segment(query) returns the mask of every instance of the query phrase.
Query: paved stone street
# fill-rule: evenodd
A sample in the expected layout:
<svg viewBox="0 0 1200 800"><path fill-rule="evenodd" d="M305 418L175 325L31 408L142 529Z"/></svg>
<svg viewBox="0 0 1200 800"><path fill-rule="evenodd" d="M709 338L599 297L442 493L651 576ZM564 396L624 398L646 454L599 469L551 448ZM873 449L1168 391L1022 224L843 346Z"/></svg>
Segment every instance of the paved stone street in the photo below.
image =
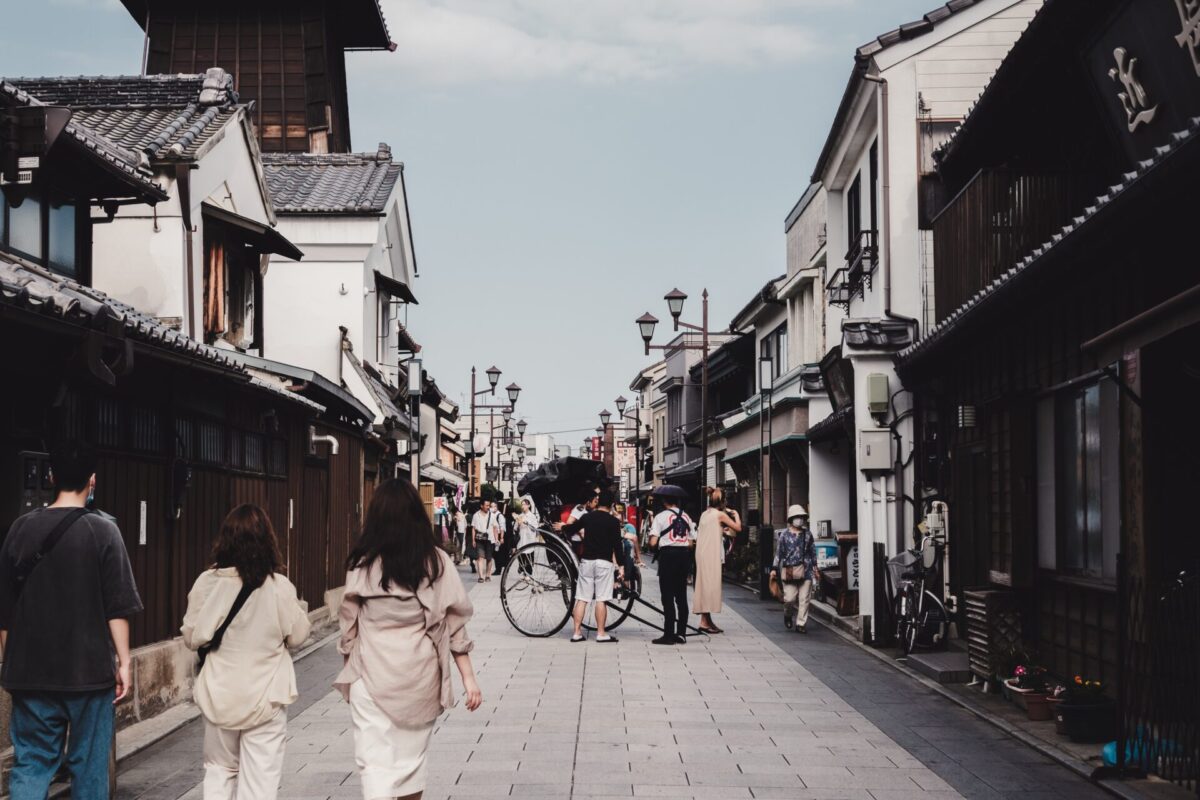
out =
<svg viewBox="0 0 1200 800"><path fill-rule="evenodd" d="M860 800L972 797L1073 798L1106 796L1101 791L912 682L816 624L808 636L784 633L776 606L762 604L740 589L727 590L731 604L719 618L725 635L692 639L685 647L661 648L649 644L655 633L637 622L620 627L618 645L571 644L564 633L552 639L527 639L510 628L498 601L498 583L471 586L477 616L471 631L486 705L474 714L457 707L437 725L430 757L429 799L497 797L814 798ZM338 665L337 653L330 645L300 663L303 700L293 709L283 798L358 798L348 709L328 687ZM201 798L199 724L192 724L123 765L120 798Z"/></svg>

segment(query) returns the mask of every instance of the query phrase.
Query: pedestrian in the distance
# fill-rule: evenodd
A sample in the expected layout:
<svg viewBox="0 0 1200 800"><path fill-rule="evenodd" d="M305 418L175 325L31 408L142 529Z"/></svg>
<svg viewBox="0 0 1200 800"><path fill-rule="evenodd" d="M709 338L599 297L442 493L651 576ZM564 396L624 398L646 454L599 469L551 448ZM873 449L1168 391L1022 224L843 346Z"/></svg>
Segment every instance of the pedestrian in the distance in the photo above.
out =
<svg viewBox="0 0 1200 800"><path fill-rule="evenodd" d="M213 567L201 574L191 589L181 631L185 646L200 652L204 662L194 684L193 697L205 721L204 758L204 800L274 800L282 775L287 727L287 707L299 698L290 650L306 641L311 628L306 605L298 599L296 587L279 571L283 567L276 536L267 513L257 506L247 504L236 507L225 517L213 549Z"/></svg>
<svg viewBox="0 0 1200 800"><path fill-rule="evenodd" d="M473 646L465 629L473 608L449 556L437 546L424 505L415 487L407 480L393 479L378 486L369 504L362 535L348 558L344 597L339 614L341 633L339 648L346 661L334 684L350 704L354 733L355 756L365 800L420 798L426 783L426 755L435 720L452 704L451 660L459 671L466 694L466 707L473 712L483 702L469 654Z"/></svg>
<svg viewBox="0 0 1200 800"><path fill-rule="evenodd" d="M51 448L50 463L56 498L49 507L35 509L14 521L0 551L0 647L4 648L0 684L13 695L10 732L14 755L9 787L11 800L43 800L65 756L71 780L71 796L77 800L106 800L109 796L109 757L114 732L114 705L126 697L132 687L128 619L143 610L120 529L105 515L87 510L96 489L97 455L84 444L70 442Z"/></svg>
<svg viewBox="0 0 1200 800"><path fill-rule="evenodd" d="M521 498L521 511L514 518L518 538L517 545L518 549L537 541L541 520L535 501L530 495L526 495Z"/></svg>
<svg viewBox="0 0 1200 800"><path fill-rule="evenodd" d="M624 574L621 524L611 512L614 492L604 488L598 496L596 508L565 528L569 534L582 533L583 553L580 563L573 617L574 628L571 642L583 642L582 622L589 603L594 603L597 632L595 641L599 643L617 642L617 638L606 633L607 603L613 599L614 578Z"/></svg>
<svg viewBox="0 0 1200 800"><path fill-rule="evenodd" d="M498 542L502 540L502 534L500 528L500 515L492 506L491 500L484 499L481 503L479 510L473 515L470 528L471 545L475 552L475 560L478 582L490 581L494 564L495 549Z"/></svg>
<svg viewBox="0 0 1200 800"><path fill-rule="evenodd" d="M658 645L672 645L685 644L689 614L687 594L687 581L693 563L692 550L696 536L694 525L686 513L679 508L676 500L668 496L660 496L665 508L655 516L651 530L650 543L652 549L657 549L658 572L664 616L663 635L652 642Z"/></svg>
<svg viewBox="0 0 1200 800"><path fill-rule="evenodd" d="M772 572L777 576L782 586L785 609L784 614L785 627L805 634L812 591L819 574L815 541L808 524L808 513L801 505L792 505L788 511L788 528L779 534Z"/></svg>
<svg viewBox="0 0 1200 800"><path fill-rule="evenodd" d="M726 529L735 533L741 530L740 518L735 510L727 510L722 489L712 487L708 492L708 506L699 519L695 553L696 575L693 609L701 618L698 630L708 634L719 634L723 632L713 621L712 614L720 612L722 607L722 567L724 559L724 542Z"/></svg>
<svg viewBox="0 0 1200 800"><path fill-rule="evenodd" d="M456 541L456 551L455 564L460 564L465 556L467 527L468 522L466 516L461 507L456 507L454 515L454 522Z"/></svg>

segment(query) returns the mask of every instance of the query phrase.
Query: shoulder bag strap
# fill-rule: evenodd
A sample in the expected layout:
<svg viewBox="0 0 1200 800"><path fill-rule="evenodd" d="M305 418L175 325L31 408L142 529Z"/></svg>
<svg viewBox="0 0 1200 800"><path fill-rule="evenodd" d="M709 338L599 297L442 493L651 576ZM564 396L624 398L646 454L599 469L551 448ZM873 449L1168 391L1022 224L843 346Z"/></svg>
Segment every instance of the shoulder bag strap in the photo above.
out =
<svg viewBox="0 0 1200 800"><path fill-rule="evenodd" d="M85 508L76 508L67 513L51 531L45 539L37 552L32 556L19 562L15 568L15 579L18 596L24 585L35 569L52 551L65 533L78 519L91 512Z"/></svg>
<svg viewBox="0 0 1200 800"><path fill-rule="evenodd" d="M209 653L218 649L228 628L240 611L254 590L244 583L241 588L228 614L213 636L209 643L198 649L201 667Z"/></svg>

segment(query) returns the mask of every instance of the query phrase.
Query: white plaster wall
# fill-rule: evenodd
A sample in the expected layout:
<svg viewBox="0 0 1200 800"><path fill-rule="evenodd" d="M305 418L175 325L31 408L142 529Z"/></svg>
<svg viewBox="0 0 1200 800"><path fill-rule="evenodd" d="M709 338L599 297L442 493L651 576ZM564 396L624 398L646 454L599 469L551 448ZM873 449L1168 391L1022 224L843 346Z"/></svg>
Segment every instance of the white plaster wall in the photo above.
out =
<svg viewBox="0 0 1200 800"><path fill-rule="evenodd" d="M177 199L158 204L160 212L156 224L148 206L131 206L122 208L112 223L93 226L93 284L97 289L154 317L183 318L185 309L184 230L178 212Z"/></svg>
<svg viewBox="0 0 1200 800"><path fill-rule="evenodd" d="M361 264L354 263L302 262L273 262L264 280L264 358L305 367L336 381L340 356L340 326L361 318L363 291ZM361 324L357 329L350 327L350 339L357 353L362 353Z"/></svg>

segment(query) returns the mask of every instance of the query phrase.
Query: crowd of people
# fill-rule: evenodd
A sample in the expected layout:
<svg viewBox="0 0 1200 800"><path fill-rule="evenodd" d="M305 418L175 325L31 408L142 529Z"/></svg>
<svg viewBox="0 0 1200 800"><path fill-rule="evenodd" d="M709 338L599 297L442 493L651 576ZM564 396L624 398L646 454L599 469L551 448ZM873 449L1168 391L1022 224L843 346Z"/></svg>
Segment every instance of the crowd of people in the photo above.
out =
<svg viewBox="0 0 1200 800"><path fill-rule="evenodd" d="M112 518L91 508L97 480L95 452L71 442L51 451L55 502L16 519L0 549L0 683L14 698L10 730L15 755L9 786L12 800L43 800L57 771L65 763L76 800L108 798L115 708L131 690L130 619L143 609L121 533ZM425 787L426 757L435 720L452 705L451 664L461 676L467 709L478 709L483 699L470 656L473 646L465 626L474 612L457 567L467 559L478 581L486 584L514 551L536 541L547 528L532 497L524 497L511 507L485 498L469 515L461 507L452 513L454 540L447 543L435 528L414 485L394 478L377 487L368 505L362 531L347 560L344 595L339 609L341 670L333 683L348 704L354 733L354 756L365 800L420 797ZM285 574L273 524L264 509L245 503L228 512L216 536L210 565L193 584L180 628L183 643L199 655L193 696L205 723L203 792L206 800L272 800L278 795L287 735L287 709L298 697L291 651L310 637L309 610ZM571 642L584 642L583 622L590 604L593 608L597 644L618 642L605 625L616 586L637 580L645 549L655 555L663 615L663 630L654 645L685 645L690 629L709 636L723 633L713 617L722 610L722 564L743 523L718 489L711 489L697 524L680 506L681 490L660 486L657 514L643 513L640 532L610 488L590 490L549 525L574 547L579 563ZM771 575L781 584L787 627L805 631L809 599L819 574L815 546L803 506L789 508L787 529L779 533ZM689 610L688 585L693 580L695 597ZM697 628L688 628L691 613L699 615Z"/></svg>
<svg viewBox="0 0 1200 800"><path fill-rule="evenodd" d="M53 503L17 518L0 548L0 683L12 696L11 736L14 754L9 786L11 800L45 800L58 769L66 763L74 800L106 800L110 795L110 763L116 707L131 691L130 620L144 609L121 533L112 518L91 508L97 481L95 452L76 442L51 449L51 477L57 494ZM365 800L420 799L426 784L426 756L435 720L452 705L451 664L460 672L467 709L476 710L483 700L470 655L473 646L465 626L474 611L454 562L443 547L416 488L407 480L391 479L377 487L368 506L363 529L347 560L344 596L339 611L343 666L334 683L348 703L353 726L354 754ZM192 585L180 629L184 644L199 655L193 695L204 721L203 795L206 800L273 800L278 796L287 736L287 708L299 698L291 651L310 636L309 610L285 574L273 523L263 509L245 503L228 512L216 536L210 565Z"/></svg>

